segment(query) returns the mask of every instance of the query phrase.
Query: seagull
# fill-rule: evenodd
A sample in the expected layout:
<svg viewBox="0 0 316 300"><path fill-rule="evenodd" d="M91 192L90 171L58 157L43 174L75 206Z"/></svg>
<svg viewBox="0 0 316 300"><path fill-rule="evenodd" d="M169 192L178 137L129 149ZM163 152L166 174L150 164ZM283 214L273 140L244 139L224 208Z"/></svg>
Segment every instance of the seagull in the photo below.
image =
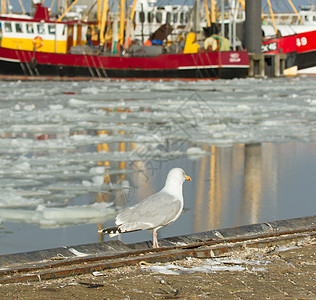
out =
<svg viewBox="0 0 316 300"><path fill-rule="evenodd" d="M107 234L111 237L118 235L122 233L143 230L152 230L153 234L153 248L159 248L157 237L157 231L161 228L170 224L177 220L182 211L184 203L182 191L182 187L185 180L191 181L191 178L185 174L184 170L180 168L174 168L169 171L167 176L164 188L158 192L146 198L134 206L128 207L118 214L115 220L116 225L115 227L100 229L99 233Z"/></svg>

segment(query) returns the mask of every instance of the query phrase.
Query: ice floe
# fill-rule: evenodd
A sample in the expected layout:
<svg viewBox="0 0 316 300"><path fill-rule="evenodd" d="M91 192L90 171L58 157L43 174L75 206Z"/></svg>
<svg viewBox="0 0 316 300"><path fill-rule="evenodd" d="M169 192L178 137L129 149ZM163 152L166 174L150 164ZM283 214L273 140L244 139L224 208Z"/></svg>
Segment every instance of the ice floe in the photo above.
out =
<svg viewBox="0 0 316 300"><path fill-rule="evenodd" d="M12 222L36 224L46 228L62 227L63 226L79 224L91 224L100 222L104 222L115 216L116 211L112 204L102 202L104 203L96 203L89 205L68 206L60 207L49 207L39 204L35 210L26 209L0 208L0 220L4 221L4 220Z"/></svg>
<svg viewBox="0 0 316 300"><path fill-rule="evenodd" d="M144 164L150 160L165 161L180 157L195 159L210 154L203 150L203 145L228 146L238 143L250 143L305 141L314 140L316 128L314 79L296 79L234 80L226 80L195 82L172 81L168 82L115 81L109 80L94 82L38 82L0 82L2 93L0 101L0 208L6 210L7 215L1 214L1 220L9 220L15 212L21 221L24 213L27 222L31 220L38 224L49 224L53 225L86 222L85 214L80 212L80 206L95 218L99 218L96 207L84 207L78 198L85 194L95 198L98 193L112 194L118 192L125 194L133 188L128 176L143 170L129 169L127 165L140 162ZM63 211L67 214L77 212L77 219L64 216ZM68 201L74 206L56 207ZM61 220L55 218L59 213Z"/></svg>

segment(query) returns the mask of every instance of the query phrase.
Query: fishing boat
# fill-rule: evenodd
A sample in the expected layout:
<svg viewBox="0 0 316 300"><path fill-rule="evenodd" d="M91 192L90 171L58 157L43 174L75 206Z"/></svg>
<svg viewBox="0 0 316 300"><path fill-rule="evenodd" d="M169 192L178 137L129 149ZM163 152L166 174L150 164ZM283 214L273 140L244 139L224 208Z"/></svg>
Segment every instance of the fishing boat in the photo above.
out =
<svg viewBox="0 0 316 300"><path fill-rule="evenodd" d="M0 77L5 78L83 78L114 78L147 79L205 79L246 77L248 73L249 63L248 54L244 51L232 51L228 48L217 47L216 51L210 47L201 47L206 37L201 41L201 34L190 30L173 39L167 38L173 28L167 22L161 25L159 29L154 32L150 39L143 42L133 36L133 28L135 24L135 17L136 0L128 15L125 5L125 1L121 1L119 14L110 12L107 1L103 1L103 7L98 8L98 19L91 21L86 18L65 18L70 9L79 0L75 0L60 16L51 16L48 8L39 3L35 4L36 11L33 16L23 15L1 14L0 18L1 34L0 59Z"/></svg>
<svg viewBox="0 0 316 300"><path fill-rule="evenodd" d="M285 70L285 75L308 74L316 74L316 7L312 5L303 7L298 11L290 0L288 0L293 9L293 13L274 13L270 3L270 14L263 14L264 23L262 27L264 38L262 45L262 53L267 54L285 53L287 56Z"/></svg>
<svg viewBox="0 0 316 300"><path fill-rule="evenodd" d="M306 32L285 36L281 36L269 39L263 42L262 47L262 52L266 54L270 54L283 53L287 54L285 74L288 75L295 75L298 73L308 73L312 74L316 73L316 30L312 31Z"/></svg>

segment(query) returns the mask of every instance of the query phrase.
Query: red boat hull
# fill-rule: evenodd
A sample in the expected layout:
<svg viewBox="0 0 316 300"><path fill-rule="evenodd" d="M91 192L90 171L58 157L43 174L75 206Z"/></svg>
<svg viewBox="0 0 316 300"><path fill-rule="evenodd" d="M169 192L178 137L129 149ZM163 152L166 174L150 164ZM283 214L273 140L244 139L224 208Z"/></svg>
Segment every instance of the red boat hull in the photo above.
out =
<svg viewBox="0 0 316 300"><path fill-rule="evenodd" d="M289 68L293 66L293 65L297 65L299 70L316 66L316 30L314 31L305 32L294 35L282 37L263 42L262 47L262 53L286 53L288 57L286 63L286 67Z"/></svg>
<svg viewBox="0 0 316 300"><path fill-rule="evenodd" d="M111 78L183 78L189 79L222 78L235 78L246 77L248 73L249 63L248 54L245 52L234 51L222 52L210 52L190 54L165 54L154 57L133 57L111 56L82 55L49 53L15 50L4 48L0 48L0 75L11 76L40 77L65 77L84 78L88 77Z"/></svg>

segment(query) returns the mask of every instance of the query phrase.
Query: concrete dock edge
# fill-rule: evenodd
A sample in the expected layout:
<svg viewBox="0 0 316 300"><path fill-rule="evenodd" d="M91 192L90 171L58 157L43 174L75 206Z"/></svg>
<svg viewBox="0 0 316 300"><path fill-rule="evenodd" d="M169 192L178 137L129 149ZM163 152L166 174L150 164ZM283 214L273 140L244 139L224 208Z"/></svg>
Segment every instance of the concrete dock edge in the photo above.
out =
<svg viewBox="0 0 316 300"><path fill-rule="evenodd" d="M242 249L246 247L261 247L275 245L281 245L286 242L301 239L308 236L316 237L316 215L307 217L276 221L228 228L162 239L158 240L161 248L153 250L151 241L125 245L119 241L113 241L55 248L0 256L0 283L35 281L85 274L106 269L138 264L143 261L148 262L162 262L178 260L187 257L208 258L237 249Z"/></svg>

